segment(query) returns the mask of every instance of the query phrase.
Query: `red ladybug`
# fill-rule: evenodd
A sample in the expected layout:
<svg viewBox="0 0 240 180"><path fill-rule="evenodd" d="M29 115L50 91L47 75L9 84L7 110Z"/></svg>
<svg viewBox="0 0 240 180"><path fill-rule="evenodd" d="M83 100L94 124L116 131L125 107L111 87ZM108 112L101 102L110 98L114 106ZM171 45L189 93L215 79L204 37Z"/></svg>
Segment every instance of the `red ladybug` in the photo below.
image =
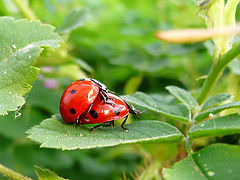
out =
<svg viewBox="0 0 240 180"><path fill-rule="evenodd" d="M86 124L105 123L93 127L91 130L92 131L96 128L109 123L110 121L114 127L114 120L117 120L125 118L121 125L124 131L128 131L124 126L128 117L129 113L131 113L137 117L143 112L138 111L132 106L121 98L113 94L109 93L108 94L107 93L108 97L109 97L108 102L112 103L110 104L105 103L101 100L101 96L98 96L94 102L89 112L85 115L80 116L78 120L79 125L80 124Z"/></svg>
<svg viewBox="0 0 240 180"><path fill-rule="evenodd" d="M106 86L98 81L94 79L81 79L72 83L67 87L62 96L60 102L60 112L63 119L66 123L71 123L75 122L78 118L84 112L88 113L87 112L91 107L91 105L97 97L99 95L101 96L99 96L104 103L108 103L108 95L107 97L108 90Z"/></svg>

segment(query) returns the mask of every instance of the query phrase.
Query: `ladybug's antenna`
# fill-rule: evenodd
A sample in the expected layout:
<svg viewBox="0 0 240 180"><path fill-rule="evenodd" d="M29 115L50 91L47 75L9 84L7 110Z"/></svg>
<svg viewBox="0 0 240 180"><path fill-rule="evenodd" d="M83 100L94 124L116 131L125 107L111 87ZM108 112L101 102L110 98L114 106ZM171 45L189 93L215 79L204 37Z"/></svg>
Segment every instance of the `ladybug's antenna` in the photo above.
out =
<svg viewBox="0 0 240 180"><path fill-rule="evenodd" d="M108 90L109 92L115 94L115 92L110 90Z"/></svg>

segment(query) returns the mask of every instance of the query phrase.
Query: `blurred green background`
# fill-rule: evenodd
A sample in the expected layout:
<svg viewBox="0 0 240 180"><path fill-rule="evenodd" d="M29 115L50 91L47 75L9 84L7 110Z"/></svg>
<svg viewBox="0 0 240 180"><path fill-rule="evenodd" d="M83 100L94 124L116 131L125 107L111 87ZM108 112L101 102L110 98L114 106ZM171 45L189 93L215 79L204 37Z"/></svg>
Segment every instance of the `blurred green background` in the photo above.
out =
<svg viewBox="0 0 240 180"><path fill-rule="evenodd" d="M27 3L36 16L41 22L50 24L58 28L68 13L77 8L87 8L88 16L82 27L62 35L64 42L55 52L45 50L37 62L37 66L41 69L39 77L33 85L33 89L26 97L27 103L16 112L11 113L7 116L0 117L0 162L10 168L35 179L34 165L52 170L62 177L72 179L122 179L126 174L127 178L143 177L148 174L153 174L153 169L159 169L163 166L168 167L180 158L182 151L177 144L137 144L87 150L64 151L49 149L42 149L36 144L27 139L25 131L53 114L59 114L59 101L64 88L74 80L86 77L91 77L97 79L107 85L109 89L120 95L133 93L137 91L142 91L146 93L166 94L165 85L176 85L184 88L197 90L202 85L202 80L197 81L196 78L206 74L211 64L211 54L212 46L211 42L200 43L188 45L173 45L161 42L153 36L159 30L180 28L205 27L204 19L197 15L198 9L196 2L192 0L111 0L31 0L22 2ZM11 0L0 0L0 16L11 16L17 19L26 18ZM226 79L235 78L228 74L228 69L215 92L229 91ZM171 122L171 120L150 112L146 112L140 119L152 119ZM237 18L240 19L238 10ZM1 180L5 178L0 175ZM129 122L136 120L130 119Z"/></svg>

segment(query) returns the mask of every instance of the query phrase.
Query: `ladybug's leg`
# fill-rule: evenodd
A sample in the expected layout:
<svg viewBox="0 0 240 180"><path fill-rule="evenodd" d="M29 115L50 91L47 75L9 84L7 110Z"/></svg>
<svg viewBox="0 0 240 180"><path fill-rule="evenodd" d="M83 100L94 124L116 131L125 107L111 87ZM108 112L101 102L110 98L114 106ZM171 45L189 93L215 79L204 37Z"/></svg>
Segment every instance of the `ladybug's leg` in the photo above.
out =
<svg viewBox="0 0 240 180"><path fill-rule="evenodd" d="M85 119L88 119L86 116L89 112L92 106L93 106L93 102L85 112L84 114L83 114Z"/></svg>
<svg viewBox="0 0 240 180"><path fill-rule="evenodd" d="M104 124L101 124L97 125L93 127L90 129L90 133L92 133L96 128L104 126L102 125Z"/></svg>
<svg viewBox="0 0 240 180"><path fill-rule="evenodd" d="M110 123L112 128L113 126L114 128L114 121L112 121Z"/></svg>
<svg viewBox="0 0 240 180"><path fill-rule="evenodd" d="M107 94L101 91L98 92L101 94L101 98L102 102L106 103L108 99L108 96L106 95Z"/></svg>
<svg viewBox="0 0 240 180"><path fill-rule="evenodd" d="M100 91L99 93L101 94L101 100L105 103L113 105L113 103L109 103L108 100L108 99L115 100L115 98L108 97L108 95L104 92ZM115 105L115 104L114 103L114 105Z"/></svg>
<svg viewBox="0 0 240 180"><path fill-rule="evenodd" d="M121 125L122 129L126 132L128 132L128 128L127 130L124 126L128 118L128 115L127 115Z"/></svg>
<svg viewBox="0 0 240 180"><path fill-rule="evenodd" d="M114 103L109 102L108 99L112 99L116 100L114 98L110 98L105 94L102 93L104 92L100 92L101 96L102 103L103 102L107 104L109 104L113 106L117 105Z"/></svg>
<svg viewBox="0 0 240 180"><path fill-rule="evenodd" d="M110 105L115 106L117 104L106 101L105 103Z"/></svg>

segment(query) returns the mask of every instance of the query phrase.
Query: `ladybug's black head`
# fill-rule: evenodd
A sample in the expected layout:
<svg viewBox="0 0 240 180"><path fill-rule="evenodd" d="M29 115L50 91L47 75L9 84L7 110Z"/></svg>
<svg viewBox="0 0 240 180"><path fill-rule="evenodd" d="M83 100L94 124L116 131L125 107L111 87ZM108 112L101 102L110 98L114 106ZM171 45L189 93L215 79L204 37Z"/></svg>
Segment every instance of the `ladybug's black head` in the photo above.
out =
<svg viewBox="0 0 240 180"><path fill-rule="evenodd" d="M144 114L144 111L140 111L138 110L128 102L124 100L124 101L126 104L129 110L129 113L134 115L135 118L139 118L139 117L143 112Z"/></svg>

